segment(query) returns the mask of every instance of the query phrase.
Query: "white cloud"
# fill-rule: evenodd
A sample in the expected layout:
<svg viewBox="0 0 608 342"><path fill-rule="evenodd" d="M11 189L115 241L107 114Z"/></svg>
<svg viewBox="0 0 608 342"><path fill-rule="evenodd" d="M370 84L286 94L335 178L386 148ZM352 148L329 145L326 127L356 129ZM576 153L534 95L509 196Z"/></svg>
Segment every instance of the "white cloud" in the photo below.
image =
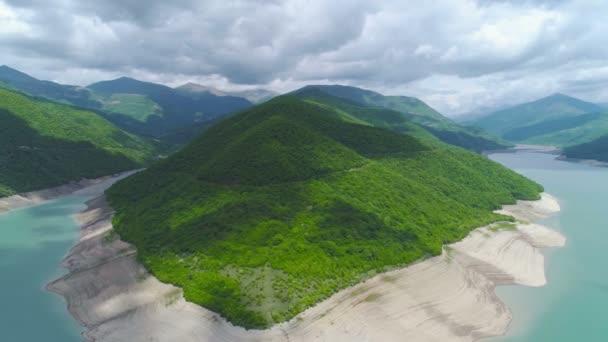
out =
<svg viewBox="0 0 608 342"><path fill-rule="evenodd" d="M172 85L193 81L233 89L262 85L280 91L287 91L309 83L342 83L365 87L392 94L415 94L447 113L465 112L479 106L498 106L560 91L600 101L608 101L608 92L603 90L608 80L605 63L608 58L608 47L603 42L608 34L608 22L603 19L608 3L596 0L532 1L439 0L430 2L391 0L379 2L359 0L326 1L322 0L223 1L209 0L140 1L136 0L83 1L71 0L0 0L0 64L8 64L38 77L79 84L125 75Z"/></svg>

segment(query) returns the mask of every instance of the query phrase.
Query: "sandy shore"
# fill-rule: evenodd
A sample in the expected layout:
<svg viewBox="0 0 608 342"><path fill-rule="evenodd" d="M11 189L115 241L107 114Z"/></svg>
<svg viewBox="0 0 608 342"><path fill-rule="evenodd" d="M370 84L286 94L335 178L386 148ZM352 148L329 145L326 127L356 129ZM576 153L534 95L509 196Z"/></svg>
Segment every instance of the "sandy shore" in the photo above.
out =
<svg viewBox="0 0 608 342"><path fill-rule="evenodd" d="M4 212L15 209L25 207L42 203L42 202L70 195L91 196L98 196L102 194L105 189L118 180L126 177L138 171L129 171L119 174L93 179L85 179L53 188L19 194L7 197L0 197L0 212Z"/></svg>
<svg viewBox="0 0 608 342"><path fill-rule="evenodd" d="M110 235L112 212L102 196L87 203L89 208L76 216L82 225L82 237L63 262L69 274L47 285L49 289L65 297L71 314L87 328L83 334L88 341L106 342L171 341L190 342L217 341L472 341L505 333L512 316L507 306L498 299L494 291L497 285L516 284L539 287L545 284L544 258L540 248L564 246L565 238L557 232L532 222L559 211L559 203L552 197L544 193L540 201L532 202L519 201L517 205L504 207L500 212L516 216L520 222L516 225L494 225L477 229L462 241L446 247L443 254L405 268L382 274L356 286L343 290L290 321L267 330L249 331L232 325L213 312L185 301L180 289L159 282L138 265L134 248Z"/></svg>

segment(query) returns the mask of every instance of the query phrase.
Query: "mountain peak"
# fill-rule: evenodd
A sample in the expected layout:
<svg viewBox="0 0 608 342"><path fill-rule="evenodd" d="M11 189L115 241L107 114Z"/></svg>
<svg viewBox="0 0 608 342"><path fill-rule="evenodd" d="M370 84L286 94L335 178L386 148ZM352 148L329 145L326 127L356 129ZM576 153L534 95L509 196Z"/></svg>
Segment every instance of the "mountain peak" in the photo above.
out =
<svg viewBox="0 0 608 342"><path fill-rule="evenodd" d="M552 99L577 99L573 97L566 94L559 92L557 92L553 94L547 97L547 98Z"/></svg>
<svg viewBox="0 0 608 342"><path fill-rule="evenodd" d="M29 76L29 75L18 70L10 67L6 65L2 65L1 67L0 65L0 73L4 74L5 75L11 75L9 76L24 78L33 79L33 77Z"/></svg>
<svg viewBox="0 0 608 342"><path fill-rule="evenodd" d="M215 88L206 86L191 82L187 83L175 88L177 90L185 91L193 93L210 93L214 95L220 96L224 96L228 95L228 94Z"/></svg>

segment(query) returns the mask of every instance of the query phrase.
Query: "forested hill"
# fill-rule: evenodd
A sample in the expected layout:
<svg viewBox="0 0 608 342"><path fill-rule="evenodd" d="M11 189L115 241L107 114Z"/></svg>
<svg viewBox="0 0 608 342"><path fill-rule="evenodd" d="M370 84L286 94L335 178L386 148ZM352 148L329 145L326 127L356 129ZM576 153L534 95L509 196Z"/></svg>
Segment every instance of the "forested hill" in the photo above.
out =
<svg viewBox="0 0 608 342"><path fill-rule="evenodd" d="M0 89L0 196L52 187L83 178L92 178L138 168L155 158L157 147L155 143L125 132L94 113L16 92Z"/></svg>
<svg viewBox="0 0 608 342"><path fill-rule="evenodd" d="M379 93L355 87L339 85L310 85L295 91L291 94L301 97L306 97L319 92L346 100L359 105L371 108L384 108L400 113L404 121L413 122L423 127L444 142L470 150L478 152L500 149L508 147L509 143L481 130L459 124L444 116L422 101L414 97L400 96L385 96Z"/></svg>
<svg viewBox="0 0 608 342"><path fill-rule="evenodd" d="M491 212L502 204L539 197L541 186L479 155L442 143L415 124L401 121L392 127L390 122L396 112L359 105L334 97L333 101L282 96L229 117L211 128L182 150L142 172L117 183L106 194L116 213L114 225L119 236L137 247L140 260L159 280L181 286L187 299L219 313L234 323L249 328L265 327L287 320L339 290L393 267L406 265L421 258L441 253L443 244L462 239L473 228L507 218ZM385 115L376 121L376 114Z"/></svg>

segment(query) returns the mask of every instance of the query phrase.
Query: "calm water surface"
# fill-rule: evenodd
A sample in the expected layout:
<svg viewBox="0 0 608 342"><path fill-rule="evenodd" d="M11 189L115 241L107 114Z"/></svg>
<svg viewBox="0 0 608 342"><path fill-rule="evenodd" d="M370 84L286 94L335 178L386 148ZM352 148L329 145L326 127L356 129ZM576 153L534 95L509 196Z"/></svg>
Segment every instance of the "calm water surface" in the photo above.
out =
<svg viewBox="0 0 608 342"><path fill-rule="evenodd" d="M608 168L595 167L556 160L554 155L529 152L494 154L489 157L511 168L544 185L546 191L559 198L562 210L558 215L545 220L545 224L562 232L568 238L566 247L547 250L546 266L548 285L542 288L532 288L517 286L500 287L496 291L512 309L514 318L511 329L507 337L490 340L504 342L541 342L576 341L597 342L608 341L608 258L606 252L608 248Z"/></svg>
<svg viewBox="0 0 608 342"><path fill-rule="evenodd" d="M60 342L81 342L80 328L67 312L63 299L44 290L45 284L63 274L63 270L58 266L69 249L74 243L78 234L77 223L72 219L72 215L85 207L84 203L87 198L77 197L69 197L36 206L0 214L0 341L13 342L32 342L37 341Z"/></svg>

